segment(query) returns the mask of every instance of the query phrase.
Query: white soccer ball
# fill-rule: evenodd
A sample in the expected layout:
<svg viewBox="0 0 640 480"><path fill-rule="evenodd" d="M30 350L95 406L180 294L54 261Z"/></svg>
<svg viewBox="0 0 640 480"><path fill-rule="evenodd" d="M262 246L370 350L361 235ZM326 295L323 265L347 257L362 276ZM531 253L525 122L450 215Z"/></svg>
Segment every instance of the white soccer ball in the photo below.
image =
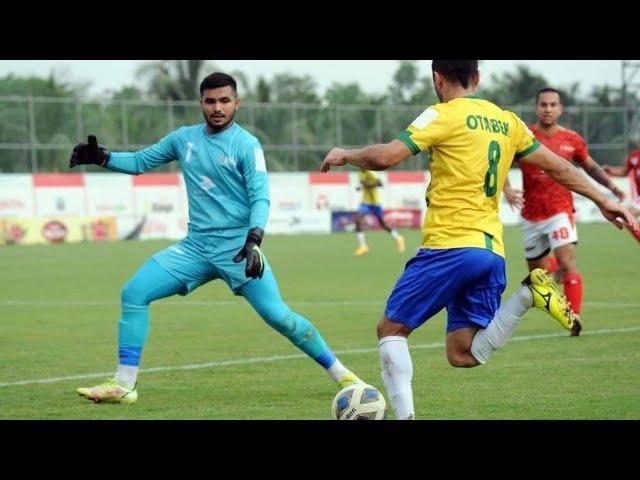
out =
<svg viewBox="0 0 640 480"><path fill-rule="evenodd" d="M370 385L362 383L355 383L344 388L337 393L332 402L331 411L332 419L339 420L382 420L386 419L386 402L382 394L374 387Z"/></svg>

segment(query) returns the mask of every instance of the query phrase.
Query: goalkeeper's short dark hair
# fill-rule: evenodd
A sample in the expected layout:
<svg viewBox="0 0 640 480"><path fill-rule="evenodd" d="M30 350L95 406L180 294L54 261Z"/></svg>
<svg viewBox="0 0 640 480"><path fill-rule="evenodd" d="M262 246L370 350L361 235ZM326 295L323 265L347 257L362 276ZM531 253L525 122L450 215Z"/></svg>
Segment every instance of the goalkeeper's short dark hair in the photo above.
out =
<svg viewBox="0 0 640 480"><path fill-rule="evenodd" d="M236 82L233 77L227 74L219 72L216 72L211 74L204 78L200 85L200 93L201 98L205 90L218 88L226 86L231 86L233 91L237 96L237 87Z"/></svg>
<svg viewBox="0 0 640 480"><path fill-rule="evenodd" d="M443 76L450 82L457 82L464 88L468 88L472 80L478 76L478 60L432 60L432 70Z"/></svg>

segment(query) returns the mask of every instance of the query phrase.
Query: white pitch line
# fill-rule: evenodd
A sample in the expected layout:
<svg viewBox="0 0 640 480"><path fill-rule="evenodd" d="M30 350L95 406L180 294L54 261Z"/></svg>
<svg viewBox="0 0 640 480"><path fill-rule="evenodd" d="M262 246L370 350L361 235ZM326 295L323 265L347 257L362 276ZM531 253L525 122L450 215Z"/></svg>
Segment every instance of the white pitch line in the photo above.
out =
<svg viewBox="0 0 640 480"><path fill-rule="evenodd" d="M49 307L103 307L118 306L121 304L116 301L68 300L42 300L44 301L0 299L0 307L4 306L9 307L30 307L34 306ZM292 300L284 302L292 305L307 306L361 306L384 305L385 299L376 299L374 300L334 300L318 301ZM235 300L188 300L180 302L176 301L169 301L159 300L156 304L172 306L189 307L228 306L239 305L244 302ZM640 302L616 302L594 301L584 301L581 305L595 307L626 308L640 308Z"/></svg>
<svg viewBox="0 0 640 480"><path fill-rule="evenodd" d="M257 363L263 363L296 359L309 358L304 354L294 354L292 355L283 355L264 357L253 357L241 359L176 366L153 367L138 370L142 373L175 371L178 370L189 370L216 367L222 367L232 365L241 365ZM92 373L69 376L11 382L4 382L0 383L0 387L17 386L35 384L56 383L64 381L106 377L113 376L113 372L103 372L99 373ZM545 339L566 337L566 332L561 333L555 333L520 336L513 337L510 341L526 341L538 339ZM635 332L640 331L640 327L630 327L626 328L603 329L588 331L584 331L581 335L592 335L612 333ZM370 353L377 352L379 348L375 348L353 349L336 351L336 355L366 353ZM411 349L431 349L445 347L444 343L431 343L410 346Z"/></svg>

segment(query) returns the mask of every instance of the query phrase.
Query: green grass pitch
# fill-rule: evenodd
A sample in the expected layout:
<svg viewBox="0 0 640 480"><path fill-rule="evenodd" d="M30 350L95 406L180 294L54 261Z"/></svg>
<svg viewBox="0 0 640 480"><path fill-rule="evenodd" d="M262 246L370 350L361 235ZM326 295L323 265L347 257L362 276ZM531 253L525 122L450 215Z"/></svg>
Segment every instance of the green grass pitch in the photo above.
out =
<svg viewBox="0 0 640 480"><path fill-rule="evenodd" d="M336 388L323 370L265 324L241 297L234 297L222 281L212 282L185 298L177 296L153 303L150 309L150 337L145 349L139 377L139 401L133 406L94 404L77 396L74 388L96 384L115 371L120 288L147 258L171 243L155 241L0 248L0 419L327 419ZM584 280L583 335L573 339L551 318L538 311L528 311L508 345L494 355L485 366L459 370L448 365L444 351L445 312L439 314L412 335L410 343L414 367L414 396L418 419L640 419L640 298L638 294L640 246L630 235L605 224L580 225L578 263ZM365 380L384 391L380 376L375 327L392 287L421 240L419 231L406 231L407 253L397 254L392 239L384 232L368 233L371 254L358 258L352 256L357 242L353 233L324 236L267 236L264 246L287 304L314 322L341 360ZM506 228L508 296L526 273L519 227Z"/></svg>

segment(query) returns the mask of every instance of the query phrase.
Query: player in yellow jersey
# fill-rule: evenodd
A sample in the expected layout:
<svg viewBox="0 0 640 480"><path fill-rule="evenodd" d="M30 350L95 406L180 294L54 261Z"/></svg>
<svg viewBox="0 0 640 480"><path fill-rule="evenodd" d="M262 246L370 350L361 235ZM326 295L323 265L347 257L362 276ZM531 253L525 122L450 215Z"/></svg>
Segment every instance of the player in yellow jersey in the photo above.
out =
<svg viewBox="0 0 640 480"><path fill-rule="evenodd" d="M367 213L371 213L376 217L382 228L389 232L392 237L396 242L396 248L400 253L404 252L405 248L404 238L394 229L393 229L385 222L378 189L382 184L379 178L371 171L361 168L358 176L360 183L360 188L363 193L362 201L357 211L355 219L357 235L359 245L355 253L356 256L360 256L370 252L366 242L364 230L364 218Z"/></svg>
<svg viewBox="0 0 640 480"><path fill-rule="evenodd" d="M372 170L384 170L427 148L431 149L431 183L427 189L428 209L423 228L423 247L409 262L389 297L384 314L377 327L382 375L388 395L397 419L415 419L411 384L413 369L407 341L410 333L444 308L448 311L446 345L447 359L453 367L472 367L485 363L493 352L505 345L525 311L534 306L546 311L566 327L572 325L574 319L565 299L542 269L533 270L509 299L501 305L501 296L506 286L502 227L498 214L499 198L513 157L517 154L522 162L539 167L557 182L593 201L605 217L620 229L625 224L638 231L638 223L625 208L604 196L573 166L539 143L523 122L514 114L474 95L479 82L478 62L474 60L434 60L432 66L434 87L441 103L428 107L395 141L354 150L332 149L325 158L320 170L327 171L332 167L350 164Z"/></svg>

